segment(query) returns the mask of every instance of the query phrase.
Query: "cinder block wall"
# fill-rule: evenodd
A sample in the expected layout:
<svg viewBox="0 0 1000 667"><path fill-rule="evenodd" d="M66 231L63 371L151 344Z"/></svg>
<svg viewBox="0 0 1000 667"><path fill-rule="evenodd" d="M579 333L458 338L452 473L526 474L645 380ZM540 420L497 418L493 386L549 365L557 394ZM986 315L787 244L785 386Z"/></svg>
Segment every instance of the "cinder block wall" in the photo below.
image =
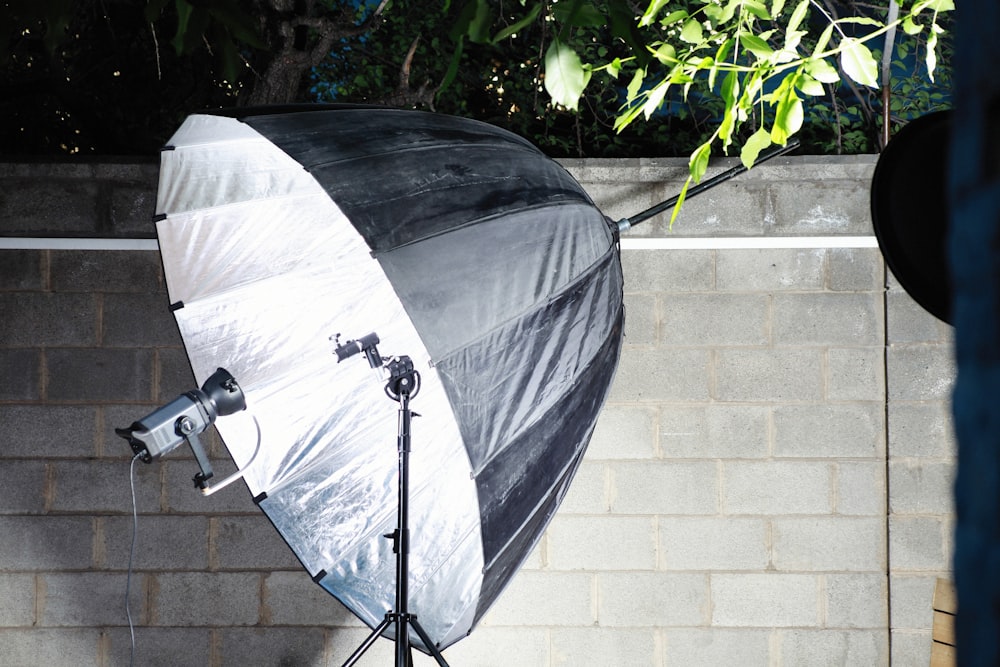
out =
<svg viewBox="0 0 1000 667"><path fill-rule="evenodd" d="M814 238L869 236L868 185L875 158L782 158L690 201L671 232L658 220L628 232L622 254L626 280L627 330L622 365L590 450L568 498L537 549L480 628L445 653L454 667L589 665L926 665L929 657L933 581L950 567L954 449L947 405L953 374L949 329L921 311L886 274L877 248L816 246ZM132 520L128 447L112 432L194 385L170 315L155 251L0 250L0 615L0 665L124 665L130 650L124 603ZM180 453L159 464L135 466L138 538L130 600L136 627L137 665L339 665L368 632L310 580L241 487L204 500L191 485L195 463ZM124 163L88 165L0 164L0 236L149 236L156 166ZM612 218L631 215L677 192L683 179L683 160L584 160L565 163ZM392 665L390 642L379 642L360 665ZM669 249L667 239L700 237L699 249ZM210 445L219 470L231 468L219 441ZM749 248L722 247L734 236L751 240Z"/></svg>

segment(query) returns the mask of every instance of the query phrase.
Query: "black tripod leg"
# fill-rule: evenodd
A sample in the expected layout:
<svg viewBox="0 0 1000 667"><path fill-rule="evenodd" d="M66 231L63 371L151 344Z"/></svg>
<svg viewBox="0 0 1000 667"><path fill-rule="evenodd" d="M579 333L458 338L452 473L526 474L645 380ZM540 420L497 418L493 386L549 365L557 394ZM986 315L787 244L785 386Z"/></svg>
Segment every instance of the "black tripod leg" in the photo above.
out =
<svg viewBox="0 0 1000 667"><path fill-rule="evenodd" d="M450 667L436 646L431 640L419 623L416 616L410 616L410 624L415 630L430 652L435 659L440 667Z"/></svg>
<svg viewBox="0 0 1000 667"><path fill-rule="evenodd" d="M391 614L387 614L383 620L369 635L366 639L354 652L343 665L343 667L349 667L355 664L375 641L388 627L394 620Z"/></svg>

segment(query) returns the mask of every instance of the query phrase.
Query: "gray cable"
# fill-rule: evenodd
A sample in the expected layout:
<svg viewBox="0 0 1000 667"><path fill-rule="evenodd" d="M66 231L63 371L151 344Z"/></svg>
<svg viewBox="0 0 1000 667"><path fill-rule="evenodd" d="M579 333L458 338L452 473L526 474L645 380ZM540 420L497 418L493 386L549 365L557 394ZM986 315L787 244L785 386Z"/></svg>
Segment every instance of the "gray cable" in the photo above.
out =
<svg viewBox="0 0 1000 667"><path fill-rule="evenodd" d="M138 453L133 458L130 465L130 473L129 477L132 503L132 516L133 522L131 543L128 563L125 596L125 609L130 635L130 646L129 665L132 667L134 661L135 647L135 636L129 601L133 566L137 540L137 507L135 489L135 463L142 455Z"/></svg>

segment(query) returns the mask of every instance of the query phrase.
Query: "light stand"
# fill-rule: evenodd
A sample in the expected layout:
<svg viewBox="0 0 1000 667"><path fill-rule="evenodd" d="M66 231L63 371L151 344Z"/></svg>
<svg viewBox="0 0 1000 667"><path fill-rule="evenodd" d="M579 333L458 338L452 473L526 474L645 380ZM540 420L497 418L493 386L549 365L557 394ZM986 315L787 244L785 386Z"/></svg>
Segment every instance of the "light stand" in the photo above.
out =
<svg viewBox="0 0 1000 667"><path fill-rule="evenodd" d="M420 377L409 356L398 356L387 359L381 357L376 347L379 342L377 335L372 333L356 341L349 341L335 350L339 362L359 352L364 352L371 366L377 368L383 365L390 372L385 388L386 396L400 404L398 415L398 501L397 524L395 531L382 536L393 540L393 550L396 556L396 584L395 611L389 610L382 621L346 661L343 667L354 665L368 649L391 625L395 624L395 667L412 667L412 651L407 628L411 625L441 667L450 667L419 623L416 616L408 612L408 562L410 538L408 523L409 485L409 456L411 449L411 419L414 414L409 407L410 399L416 396L420 388Z"/></svg>

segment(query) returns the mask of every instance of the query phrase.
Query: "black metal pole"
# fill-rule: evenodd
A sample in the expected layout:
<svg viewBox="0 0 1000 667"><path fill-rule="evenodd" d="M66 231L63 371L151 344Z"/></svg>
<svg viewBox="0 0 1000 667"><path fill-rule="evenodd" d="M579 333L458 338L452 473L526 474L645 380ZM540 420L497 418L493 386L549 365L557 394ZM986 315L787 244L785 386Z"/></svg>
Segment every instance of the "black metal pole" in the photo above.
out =
<svg viewBox="0 0 1000 667"><path fill-rule="evenodd" d="M396 593L396 612L397 616L396 641L396 667L409 667L410 649L408 630L409 619L408 604L408 567L409 545L408 511L409 497L409 466L411 413L409 407L409 391L400 392L399 400L400 404L398 423L399 496L396 546L397 550Z"/></svg>
<svg viewBox="0 0 1000 667"><path fill-rule="evenodd" d="M680 194L653 206L633 216L619 220L617 224L619 231L624 231L661 213L674 207L680 199ZM748 170L742 163L690 188L685 195L686 200L737 176ZM793 139L784 146L780 146L761 154L756 163L760 163L770 159L787 153L797 148L800 144L799 139Z"/></svg>
<svg viewBox="0 0 1000 667"><path fill-rule="evenodd" d="M398 453L398 499L397 524L394 532L384 536L392 539L396 558L396 583L395 610L388 611L384 619L346 661L344 667L354 665L373 643L391 625L396 625L395 650L395 667L412 667L412 648L409 637L409 627L414 629L440 667L449 667L439 650L420 625L416 615L409 614L408 601L410 534L408 525L409 505L409 457L411 450L411 426L413 414L409 407L410 398L418 393L420 384L419 374L414 370L411 359L405 356L392 358L387 365L391 376L386 386L386 395L399 402L397 447Z"/></svg>

